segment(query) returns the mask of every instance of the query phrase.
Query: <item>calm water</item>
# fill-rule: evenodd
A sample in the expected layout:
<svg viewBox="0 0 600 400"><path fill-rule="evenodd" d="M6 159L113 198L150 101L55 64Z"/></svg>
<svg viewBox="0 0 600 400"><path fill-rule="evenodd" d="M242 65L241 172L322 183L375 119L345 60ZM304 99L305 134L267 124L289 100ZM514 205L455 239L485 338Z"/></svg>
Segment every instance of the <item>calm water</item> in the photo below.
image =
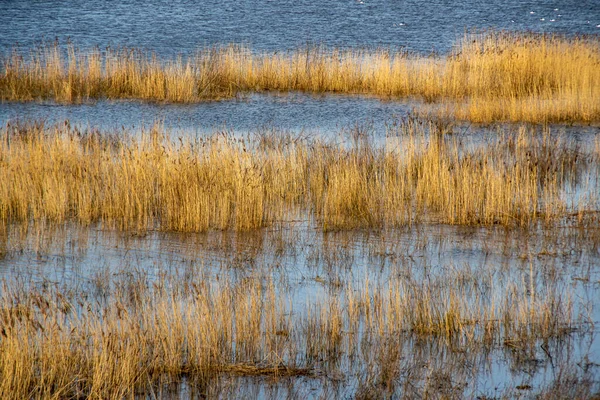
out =
<svg viewBox="0 0 600 400"><path fill-rule="evenodd" d="M0 103L0 125L31 120L42 121L49 126L67 121L82 128L97 128L105 131L126 130L133 133L157 123L177 136L212 134L219 131L227 130L241 135L273 128L296 133L303 136L325 136L329 138L358 125L371 131L378 138L383 138L390 127L404 117L411 115L418 103L409 101L386 101L371 97L338 95L316 95L301 93L278 94L250 94L238 99L194 104L165 104L136 101L98 101L87 104L58 104L51 102L22 102ZM592 146L596 135L600 133L600 126L558 125L550 127L551 134L565 135L585 146ZM515 129L518 124L493 124L489 126L457 122L453 131L471 136L478 134L494 135L499 125L510 130ZM536 127L541 131L543 127Z"/></svg>
<svg viewBox="0 0 600 400"><path fill-rule="evenodd" d="M541 295L547 285L558 285L560 295L572 299L574 316L596 324L600 322L600 309L593 306L600 293L600 250L596 239L583 237L575 230L540 231L536 232L490 228L439 226L421 226L380 233L354 231L324 234L308 227L276 227L248 233L212 232L204 234L150 233L140 236L100 229L71 227L52 229L32 234L23 243L16 234L5 244L13 250L0 261L0 276L10 276L25 282L29 280L101 297L95 282L100 276L143 278L150 285L166 273L192 277L200 275L209 280L238 283L253 277L267 276L276 281L282 297L292 302L295 316L302 315L311 304L328 301L340 293L339 282L348 283L351 287L362 288L367 280L376 288L395 277L427 285L445 276L464 272L465 276L493 277L495 291L484 285L474 287L485 296L504 292L502 288L512 282L527 282L532 277ZM485 351L476 347L468 352L452 350L452 345L431 339L413 342L409 332L402 346L402 368L419 368L419 362L425 362L432 371L450 369L452 380L463 388L457 392L467 397L499 395L520 385L529 385L536 389L550 385L565 372L582 374L580 366L589 363L589 375L597 378L599 372L600 347L590 324L585 321L577 332L565 339L550 340L547 354L542 348L543 341L539 340L528 355L495 343ZM343 383L333 389L339 398L352 398L357 377L350 361L350 365L342 366L342 371L348 374ZM296 387L310 390L313 398L327 398L328 380L299 380ZM271 390L279 383L251 380L241 385L244 389ZM286 394L259 393L256 398L286 398ZM411 384L423 384L416 378Z"/></svg>

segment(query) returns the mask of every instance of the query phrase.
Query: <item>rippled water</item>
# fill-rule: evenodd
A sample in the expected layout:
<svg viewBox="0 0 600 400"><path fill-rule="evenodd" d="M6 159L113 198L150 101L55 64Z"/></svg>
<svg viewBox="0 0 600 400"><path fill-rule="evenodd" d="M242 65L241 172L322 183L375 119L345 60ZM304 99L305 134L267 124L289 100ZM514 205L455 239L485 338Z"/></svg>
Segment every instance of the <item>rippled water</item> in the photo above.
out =
<svg viewBox="0 0 600 400"><path fill-rule="evenodd" d="M310 42L342 47L381 47L403 48L421 53L447 52L466 30L497 29L575 34L600 34L600 2L593 0L540 2L532 1L433 1L429 2L411 1L352 0L319 2L302 0L294 1L216 1L202 2L180 1L125 1L115 2L61 1L0 1L0 54L6 54L15 44L25 49L35 47L39 42L57 39L64 44L69 40L83 48L94 46L123 46L144 48L166 57L181 53L191 53L202 46L229 43L246 43L256 50L278 50L295 48ZM271 124L287 129L329 132L358 121L373 120L380 129L391 116L406 115L415 105L407 102L387 102L374 99L343 96L311 96L292 94L275 96L248 95L239 100L187 105L141 104L137 102L98 102L89 104L62 106L51 103L0 104L0 123L26 118L59 122L67 119L83 125L108 128L133 127L161 120L168 126L194 131L228 127L244 131Z"/></svg>
<svg viewBox="0 0 600 400"><path fill-rule="evenodd" d="M447 52L456 38L461 37L466 29L496 29L587 34L600 32L600 3L596 0L570 1L464 1L436 0L432 1L348 0L321 1L303 0L237 1L225 0L196 1L182 0L164 2L155 0L145 1L126 0L113 2L78 0L41 1L0 1L0 50L5 50L17 43L29 47L43 39L52 40L69 38L81 47L115 45L150 49L164 55L191 52L201 46L219 43L241 42L250 44L253 48L274 50L294 48L310 42L342 47L351 46L366 46L401 47L424 53L432 51Z"/></svg>
<svg viewBox="0 0 600 400"><path fill-rule="evenodd" d="M336 132L357 122L372 124L374 128L381 132L385 130L385 124L396 118L407 115L413 107L410 103L395 101L383 101L373 98L328 95L316 96L298 93L276 95L266 95L252 94L239 99L188 105L147 103L136 101L103 101L87 104L63 105L50 102L44 103L6 103L0 105L0 123L14 122L28 118L44 121L49 124L60 123L66 120L83 127L93 127L110 130L123 128L134 129L151 125L155 122L161 122L165 127L190 134L212 132L216 130L231 129L241 133L272 126L277 128L310 134L322 134Z"/></svg>

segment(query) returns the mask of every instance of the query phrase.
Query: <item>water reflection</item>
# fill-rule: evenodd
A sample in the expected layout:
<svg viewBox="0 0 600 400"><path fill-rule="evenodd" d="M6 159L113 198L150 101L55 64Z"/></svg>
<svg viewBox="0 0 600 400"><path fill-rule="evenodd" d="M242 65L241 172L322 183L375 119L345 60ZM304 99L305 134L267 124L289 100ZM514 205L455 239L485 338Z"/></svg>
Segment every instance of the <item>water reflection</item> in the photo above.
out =
<svg viewBox="0 0 600 400"><path fill-rule="evenodd" d="M59 104L51 102L13 102L0 104L0 124L33 121L44 121L47 126L67 121L73 126L111 131L117 130L140 131L157 123L177 136L207 135L222 130L228 130L240 135L267 129L272 129L310 136L333 137L342 131L353 128L358 124L379 138L395 131L394 127L401 119L414 114L421 103L415 100L399 101L386 101L374 97L325 94L317 95L299 93L249 94L236 99L194 104L163 104L134 101L100 101L84 104ZM452 128L454 133L468 136L476 141L479 135L495 135L504 128L514 129L521 124L502 124L480 125L446 120L445 125ZM587 146L593 146L593 137L600 132L598 126L564 125L551 125L550 132L556 135L562 134L576 142L581 141ZM543 126L537 126L538 131L544 130Z"/></svg>
<svg viewBox="0 0 600 400"><path fill-rule="evenodd" d="M82 293L108 305L115 291L161 290L164 285L175 293L184 293L196 284L243 286L255 281L273 284L279 300L289 308L291 321L304 321L305 313L314 307L334 301L345 309L356 295L363 309L367 298L376 307L378 296L386 296L390 283L399 282L410 291L420 287L458 290L480 306L506 300L495 295L507 293L505 287L532 288L539 299L555 295L572 305L570 328L559 336L529 341L508 337L498 342L494 339L445 338L441 336L420 336L409 330L383 340L369 329L368 318L359 324L345 323L339 356L305 362L315 368L314 375L303 378L268 380L231 376L225 386L176 379L169 384L159 384L155 389L168 393L195 392L228 393L233 386L249 394L273 398L288 393L347 396L366 392L412 395L434 394L472 397L476 395L514 395L522 390L540 391L571 378L578 380L597 374L600 348L592 325L600 322L600 313L593 302L600 294L600 272L595 267L600 262L599 237L576 229L555 231L422 225L389 231L364 231L323 233L308 226L279 226L246 233L216 232L189 234L154 232L134 234L81 226L10 228L5 233L0 270L4 281L28 282L32 289L55 286L72 295ZM478 337L483 333L476 329L471 333ZM365 281L371 292L365 296Z"/></svg>

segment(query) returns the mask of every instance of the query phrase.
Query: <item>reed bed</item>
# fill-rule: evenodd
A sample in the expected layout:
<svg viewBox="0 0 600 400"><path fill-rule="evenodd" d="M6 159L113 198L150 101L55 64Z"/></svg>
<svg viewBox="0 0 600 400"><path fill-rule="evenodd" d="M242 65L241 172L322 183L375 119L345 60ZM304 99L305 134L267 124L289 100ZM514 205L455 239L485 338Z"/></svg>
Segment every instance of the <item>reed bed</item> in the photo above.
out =
<svg viewBox="0 0 600 400"><path fill-rule="evenodd" d="M17 51L5 56L0 77L0 98L9 101L52 99L61 102L74 102L100 98L117 99L136 99L173 102L193 102L231 97L248 91L288 91L327 92L376 95L388 98L416 97L440 105L429 112L477 122L506 121L555 122L596 122L600 120L600 51L597 37L568 38L560 36L496 32L480 35L468 35L458 44L455 52L444 57L428 57L387 50L327 49L318 46L278 53L255 53L243 46L233 45L201 50L194 56L163 60L136 50L118 49L79 51L71 47L64 51L58 45L44 47L27 55Z"/></svg>
<svg viewBox="0 0 600 400"><path fill-rule="evenodd" d="M41 284L20 280L4 281L1 294L0 325L0 394L5 398L119 398L151 393L152 388L165 376L176 382L183 377L202 386L223 375L317 377L323 379L335 373L344 358L352 360L352 365L379 369L378 376L386 375L397 368L400 359L388 358L384 364L372 356L381 351L402 351L396 342L400 337L431 341L440 340L448 345L474 349L481 345L513 348L563 338L583 323L573 316L569 292L557 286L545 287L532 282L524 285L490 286L486 278L473 278L469 284L457 275L440 276L429 283L395 279L386 283L366 282L356 288L349 284L339 293L307 300L307 305L293 304L284 287L278 287L269 277L250 277L236 282L229 278L212 281L162 273L157 279L141 272L125 271L97 281L103 292L97 298L88 287Z"/></svg>
<svg viewBox="0 0 600 400"><path fill-rule="evenodd" d="M137 136L120 133L83 132L65 125L46 127L41 124L5 126L0 135L0 219L3 224L38 222L64 223L72 221L85 225L99 222L126 230L158 229L167 231L200 232L211 230L251 230L299 218L313 222L324 230L395 227L420 222L436 222L461 225L479 225L530 226L537 223L551 224L563 221L574 212L596 213L595 185L589 185L585 203L570 201L564 189L591 163L597 165L598 157L581 155L579 150L570 148L547 132L541 135L522 127L517 132L497 134L486 146L468 146L431 123L410 119L398 126L385 145L374 145L368 133L354 128L352 141L344 143L302 140L276 132L240 138L231 133L220 132L205 138L172 138L158 126Z"/></svg>

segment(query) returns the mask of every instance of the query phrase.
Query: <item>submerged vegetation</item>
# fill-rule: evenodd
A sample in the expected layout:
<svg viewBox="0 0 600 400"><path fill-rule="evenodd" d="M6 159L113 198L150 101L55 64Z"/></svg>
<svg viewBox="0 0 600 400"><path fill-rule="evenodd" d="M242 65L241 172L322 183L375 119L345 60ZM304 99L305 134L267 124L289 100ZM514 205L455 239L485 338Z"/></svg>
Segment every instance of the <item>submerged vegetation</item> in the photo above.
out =
<svg viewBox="0 0 600 400"><path fill-rule="evenodd" d="M167 60L133 49L79 50L54 44L26 54L14 49L0 64L0 101L83 102L98 99L130 99L183 103L223 99L258 91L296 91L372 95L388 99L411 98L421 100L415 113L387 124L385 135L374 135L368 123L318 137L267 128L248 134L229 131L177 136L159 124L139 131L82 129L69 123L9 122L0 128L0 398L222 398L510 398L590 398L600 393L597 339L600 243L600 134L565 135L550 122L600 123L600 38L498 32L466 37L447 56L425 56L382 50L308 48L278 53L258 53L236 45L200 50L196 55ZM545 125L500 124L472 134L453 125L455 120L535 122Z"/></svg>
<svg viewBox="0 0 600 400"><path fill-rule="evenodd" d="M193 102L231 97L249 91L286 91L327 92L376 95L391 98L416 97L438 105L428 112L476 122L505 121L554 122L600 122L600 47L597 37L569 38L552 35L491 33L478 36L466 36L451 55L443 57L428 57L384 50L355 50L327 49L316 47L281 53L253 53L250 49L237 45L201 50L194 56L165 61L133 49L77 51L72 47L65 51L58 46L49 46L27 55L16 51L5 56L0 76L0 98L9 101L51 99L61 102L73 102L99 98L118 99L136 99L173 102Z"/></svg>
<svg viewBox="0 0 600 400"><path fill-rule="evenodd" d="M570 346L574 331L585 336L593 323L569 275L584 272L586 268L563 270L564 265L540 261L534 251L520 267L487 261L471 264L430 266L431 238L426 235L398 249L396 242L368 241L362 253L338 240L320 242L311 232L310 245L303 250L298 233L271 232L253 240L241 236L233 243L221 237L189 254L189 260L215 252L226 264L212 267L201 262L177 261L178 257L139 259L131 264L124 255L136 249L126 245L115 269L93 266L85 280L54 282L20 274L4 280L0 294L0 394L4 398L122 398L136 395L154 397L165 383L183 384L195 391L198 398L218 395L225 382L242 378L258 380L268 378L272 385L289 380L291 387L302 387L302 380L315 380L320 388L327 387L333 392L320 391L320 396L359 397L473 397L479 389L467 382L489 367L490 353L501 352L512 370L535 371L545 357L559 371L571 371L573 380L562 389L549 389L562 395L572 389L588 397L595 389L587 374L572 370L574 361L558 350ZM292 253L307 251L307 265L293 261L302 274L315 278L306 296L306 282L297 280L279 265ZM401 257L412 245L419 262ZM519 250L525 242L537 243L524 237L513 244ZM238 397L244 394L243 384L228 395ZM354 256L370 254L365 260L353 261ZM547 242L560 244L562 236ZM274 257L273 246L283 250Z"/></svg>
<svg viewBox="0 0 600 400"><path fill-rule="evenodd" d="M495 134L484 143L466 144L461 136L451 135L438 125L414 119L407 119L390 129L385 143L375 143L367 128L359 126L342 133L348 140L302 139L283 132L263 132L245 137L223 132L200 138L173 138L158 126L139 135L78 130L65 125L46 127L42 124L8 125L1 131L0 152L0 220L3 224L48 221L58 223L73 221L86 225L101 222L124 229L199 232L215 229L250 230L294 219L313 220L324 230L395 227L420 222L437 222L462 225L532 226L537 223L553 224L574 221L582 226L597 223L598 197L596 178L599 161L597 151L583 151L565 139L558 139L547 130L540 134L524 127Z"/></svg>

